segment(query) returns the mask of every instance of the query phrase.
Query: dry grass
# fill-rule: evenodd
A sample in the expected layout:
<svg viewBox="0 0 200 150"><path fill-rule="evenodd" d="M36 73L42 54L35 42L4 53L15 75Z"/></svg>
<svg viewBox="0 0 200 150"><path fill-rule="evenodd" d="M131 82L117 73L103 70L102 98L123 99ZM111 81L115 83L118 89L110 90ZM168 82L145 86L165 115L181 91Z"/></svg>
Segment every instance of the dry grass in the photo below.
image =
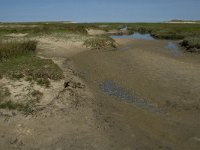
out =
<svg viewBox="0 0 200 150"><path fill-rule="evenodd" d="M16 57L24 54L33 53L35 52L37 46L37 42L35 41L28 40L26 41L0 41L0 61L2 61L9 58L14 57Z"/></svg>

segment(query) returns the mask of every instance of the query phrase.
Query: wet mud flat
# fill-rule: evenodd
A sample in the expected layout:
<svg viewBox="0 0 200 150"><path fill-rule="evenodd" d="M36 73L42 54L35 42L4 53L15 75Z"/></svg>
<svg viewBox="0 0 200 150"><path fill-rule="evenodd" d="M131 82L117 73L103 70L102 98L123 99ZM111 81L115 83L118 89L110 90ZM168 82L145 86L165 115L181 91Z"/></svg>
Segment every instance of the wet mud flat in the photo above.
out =
<svg viewBox="0 0 200 150"><path fill-rule="evenodd" d="M137 107L150 111L155 112L161 112L161 110L155 106L149 103L148 102L148 101L139 97L135 95L132 95L124 89L115 84L112 80L108 80L104 81L101 85L100 83L100 88L106 95L114 97L119 100L123 101L136 106Z"/></svg>
<svg viewBox="0 0 200 150"><path fill-rule="evenodd" d="M110 142L114 144L115 149L121 149L125 148L130 149L168 149L197 150L200 146L200 142L197 140L200 136L200 126L199 110L200 84L200 80L199 76L200 72L200 65L198 56L191 55L182 53L177 57L173 51L167 50L175 46L167 41L147 40L123 39L115 39L119 44L119 49L114 51L101 51L89 50L72 57L72 60L79 71L84 73L84 80L94 92L95 98L98 102L101 109L100 118L105 118L110 127L105 130L110 138ZM165 111L164 114L157 110Z"/></svg>

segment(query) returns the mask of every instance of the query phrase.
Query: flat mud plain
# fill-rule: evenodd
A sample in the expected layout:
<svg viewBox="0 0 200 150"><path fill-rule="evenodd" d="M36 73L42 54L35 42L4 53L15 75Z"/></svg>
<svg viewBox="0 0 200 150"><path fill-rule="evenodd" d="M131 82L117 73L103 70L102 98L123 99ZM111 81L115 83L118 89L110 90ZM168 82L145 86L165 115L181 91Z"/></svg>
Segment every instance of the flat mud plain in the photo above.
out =
<svg viewBox="0 0 200 150"><path fill-rule="evenodd" d="M199 56L194 55L181 52L178 56L164 47L168 41L160 40L151 41L128 39L116 39L120 46L117 50L105 51L97 52L92 50L81 53L71 58L80 71L84 73L84 79L88 84L95 94L95 98L102 104L101 112L106 114L109 118L107 122L111 122L111 127L105 131L112 137L110 140L115 142L116 149L187 149L197 149L200 147L199 138L200 130L199 126L200 120L199 113L200 81L199 75L200 69ZM102 90L102 85L106 86Z"/></svg>
<svg viewBox="0 0 200 150"><path fill-rule="evenodd" d="M117 38L118 48L115 50L92 50L82 47L82 42L67 42L63 40L48 38L39 38L38 55L43 58L50 58L62 68L65 78L57 83L52 83L50 88L46 90L47 96L42 99L43 103L41 109L33 116L25 116L17 112L9 112L5 110L1 110L0 129L0 149L53 149L57 150L66 149L83 149L88 150L92 149L119 150L197 150L200 148L200 84L200 56L196 54L186 53L182 52L178 54L171 51L166 47L169 41L161 40L146 40L124 39ZM72 81L76 83L80 83L78 87L71 87L64 89L62 84L66 81Z"/></svg>

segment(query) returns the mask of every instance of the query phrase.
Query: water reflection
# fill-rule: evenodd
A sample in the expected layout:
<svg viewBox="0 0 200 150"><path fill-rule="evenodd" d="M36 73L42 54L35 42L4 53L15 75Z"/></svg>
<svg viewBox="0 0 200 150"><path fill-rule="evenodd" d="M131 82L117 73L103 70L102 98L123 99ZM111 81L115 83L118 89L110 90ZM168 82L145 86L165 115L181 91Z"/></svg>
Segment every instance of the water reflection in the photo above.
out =
<svg viewBox="0 0 200 150"><path fill-rule="evenodd" d="M120 35L110 36L113 38L130 38L142 40L155 40L150 34L146 34L134 33L135 34L127 35Z"/></svg>
<svg viewBox="0 0 200 150"><path fill-rule="evenodd" d="M178 46L176 45L178 44L173 43L175 42L170 41L168 42L167 43L165 47L165 48L170 50L172 52L177 55L180 54L180 50Z"/></svg>
<svg viewBox="0 0 200 150"><path fill-rule="evenodd" d="M149 103L145 100L137 96L131 94L124 89L115 84L114 82L110 80L107 80L103 82L100 86L101 91L105 93L106 95L111 96L112 96L118 99L134 105L140 108L146 109L153 112L160 112L161 110L153 105Z"/></svg>

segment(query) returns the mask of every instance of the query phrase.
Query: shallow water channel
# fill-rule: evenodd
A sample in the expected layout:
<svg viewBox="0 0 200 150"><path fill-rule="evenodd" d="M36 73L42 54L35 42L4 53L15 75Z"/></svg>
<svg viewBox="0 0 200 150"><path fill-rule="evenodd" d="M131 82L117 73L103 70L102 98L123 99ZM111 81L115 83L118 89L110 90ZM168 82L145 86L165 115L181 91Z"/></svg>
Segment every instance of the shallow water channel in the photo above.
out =
<svg viewBox="0 0 200 150"><path fill-rule="evenodd" d="M113 38L130 38L142 40L155 40L150 34L146 34L134 33L135 34L125 35L120 35L110 36Z"/></svg>
<svg viewBox="0 0 200 150"><path fill-rule="evenodd" d="M106 95L111 96L112 96L118 99L126 102L130 104L132 104L140 108L146 109L146 110L154 112L160 112L160 109L149 103L145 100L135 95L130 94L129 92L124 89L120 87L111 80L107 80L103 82L100 86L100 88Z"/></svg>
<svg viewBox="0 0 200 150"><path fill-rule="evenodd" d="M154 41L158 39L156 39L149 34L145 34L135 33L134 34L128 35L115 35L110 37L113 38L120 38L124 39L128 38L126 39L132 39L143 40ZM171 51L174 55L178 55L182 52L178 45L174 42L172 41L167 41L166 46L165 44L163 48ZM126 48L124 49L126 50L130 48L128 47Z"/></svg>

